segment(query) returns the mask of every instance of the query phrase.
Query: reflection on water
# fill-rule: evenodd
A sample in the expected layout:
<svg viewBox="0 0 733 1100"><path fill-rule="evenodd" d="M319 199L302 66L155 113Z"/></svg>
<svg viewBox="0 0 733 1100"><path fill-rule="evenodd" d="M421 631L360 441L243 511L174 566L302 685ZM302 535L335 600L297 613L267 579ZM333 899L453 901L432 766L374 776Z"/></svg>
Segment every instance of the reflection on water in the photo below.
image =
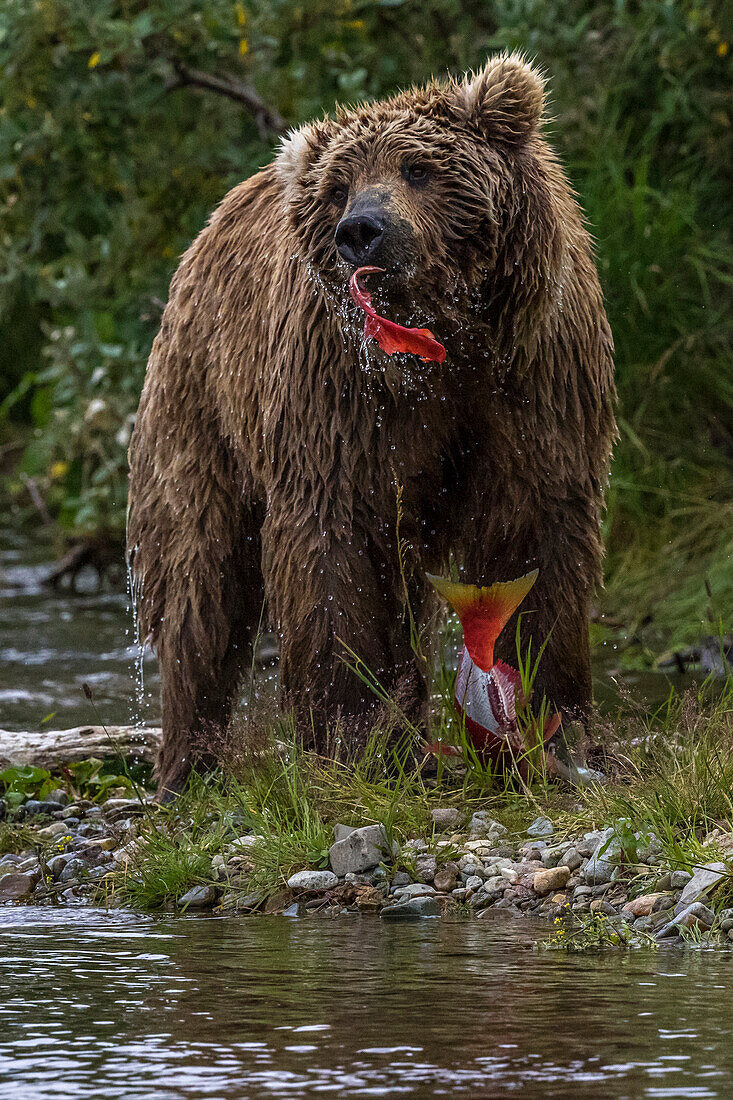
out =
<svg viewBox="0 0 733 1100"><path fill-rule="evenodd" d="M49 591L40 582L49 569L50 548L13 531L0 531L0 669L0 729L37 729L50 713L49 728L64 728L102 720L112 725L142 722L151 726L159 722L157 664L148 651L144 661L144 696L138 700L139 679L131 616L124 593L94 592L76 595ZM624 681L635 694L662 701L674 679L658 673L634 673ZM618 696L618 685L606 671L618 663L612 645L608 654L598 656L595 679L596 696L602 704L613 704ZM81 684L86 681L93 687L98 713L94 712L83 696ZM268 695L272 693L271 674L258 672L258 682Z"/></svg>
<svg viewBox="0 0 733 1100"><path fill-rule="evenodd" d="M387 926L375 918L145 918L122 912L0 908L0 1097L230 1097L322 1095L349 1096L465 1096L628 1097L728 1097L733 1095L732 996L730 956L670 950L586 958L534 952L529 924L504 918L455 924L437 920Z"/></svg>

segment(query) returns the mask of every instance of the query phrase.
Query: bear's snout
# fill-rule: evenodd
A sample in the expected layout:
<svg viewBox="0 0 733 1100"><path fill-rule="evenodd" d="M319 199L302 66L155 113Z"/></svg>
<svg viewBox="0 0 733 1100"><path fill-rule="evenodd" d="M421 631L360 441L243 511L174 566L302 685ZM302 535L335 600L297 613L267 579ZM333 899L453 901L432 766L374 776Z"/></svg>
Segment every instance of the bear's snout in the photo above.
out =
<svg viewBox="0 0 733 1100"><path fill-rule="evenodd" d="M371 213L367 212L357 213L352 212L341 219L335 231L335 242L340 256L348 263L357 267L373 261L377 256L385 235L385 218L377 212Z"/></svg>

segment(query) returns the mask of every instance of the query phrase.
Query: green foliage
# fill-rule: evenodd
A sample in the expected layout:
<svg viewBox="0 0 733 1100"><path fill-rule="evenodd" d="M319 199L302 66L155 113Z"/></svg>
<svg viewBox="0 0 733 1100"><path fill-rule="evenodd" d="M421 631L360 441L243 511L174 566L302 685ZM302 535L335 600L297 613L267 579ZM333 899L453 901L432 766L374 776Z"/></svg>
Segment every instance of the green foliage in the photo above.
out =
<svg viewBox="0 0 733 1100"><path fill-rule="evenodd" d="M95 801L103 801L112 788L122 788L126 794L132 795L135 790L135 784L129 775L125 761L113 760L102 761L101 759L91 757L85 760L62 766L62 772L75 797L83 797ZM118 770L121 765L125 774L119 774Z"/></svg>
<svg viewBox="0 0 733 1100"><path fill-rule="evenodd" d="M629 949L642 947L658 949L659 945L654 937L647 933L636 931L621 922L611 921L604 915L600 914L575 914L571 923L564 923L559 917L555 922L555 928L548 940L540 945L545 950L560 950L572 954L594 953L608 949Z"/></svg>
<svg viewBox="0 0 733 1100"><path fill-rule="evenodd" d="M2 796L8 806L12 808L18 806L28 798L45 799L48 793L59 786L58 780L52 777L50 771L31 765L14 765L6 768L0 772L0 784L2 784Z"/></svg>
<svg viewBox="0 0 733 1100"><path fill-rule="evenodd" d="M579 815L584 820L614 823L616 834L629 861L635 859L637 842L634 832L647 837L654 834L661 843L663 859L671 867L691 870L697 864L703 864L714 857L714 849L701 842L720 821L733 821L733 679L723 686L708 682L698 691L681 695L671 694L666 704L650 716L627 704L615 717L608 747L619 768L612 783L579 791Z"/></svg>
<svg viewBox="0 0 733 1100"><path fill-rule="evenodd" d="M20 493L31 476L63 529L73 533L121 529L125 519L125 451L146 360L176 260L227 188L269 160L280 118L290 125L331 108L335 101L379 96L431 74L477 67L489 53L508 47L526 49L550 75L551 133L585 206L598 244L598 261L616 341L621 433L610 491L607 524L612 605L632 620L654 614L661 638L684 640L698 632L707 615L706 576L717 603L729 608L733 594L731 573L720 566L733 543L730 501L733 445L730 312L726 310L731 281L731 60L724 7L715 0L570 0L561 6L540 0L496 0L483 4L443 0L304 0L296 5L269 0L92 0L8 0L0 15L0 390L3 416L32 425L32 438L10 485ZM246 86L249 105L201 86L201 73Z"/></svg>

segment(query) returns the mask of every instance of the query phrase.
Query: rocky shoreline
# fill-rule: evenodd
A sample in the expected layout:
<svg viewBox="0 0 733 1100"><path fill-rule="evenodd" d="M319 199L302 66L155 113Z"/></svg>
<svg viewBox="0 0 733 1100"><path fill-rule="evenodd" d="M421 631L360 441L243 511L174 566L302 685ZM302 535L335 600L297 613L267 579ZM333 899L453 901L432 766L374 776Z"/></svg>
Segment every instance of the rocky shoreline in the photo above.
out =
<svg viewBox="0 0 733 1100"><path fill-rule="evenodd" d="M432 810L433 836L396 843L379 823L355 828L336 824L327 868L302 870L288 875L273 893L254 888L258 838L254 833L236 837L211 858L207 881L194 882L175 899L179 910L335 917L352 913L372 913L387 921L459 915L480 919L497 909L515 917L532 916L571 927L601 917L608 929L622 931L624 944L697 940L729 946L733 941L733 908L726 907L724 894L733 874L733 834L716 832L709 839L712 853L724 855L696 865L692 871L666 869L660 856L662 845L656 837L610 828L589 831L575 837L559 836L549 818L538 817L523 834L514 835L483 810L466 819L455 807ZM42 801L30 799L16 809L5 827L17 831L22 850L0 855L0 903L121 905L115 886L127 876L144 876L144 830L154 828L157 808L145 799L112 797L101 804L82 799L71 803L64 790L55 790ZM629 835L635 840L634 861L628 859Z"/></svg>

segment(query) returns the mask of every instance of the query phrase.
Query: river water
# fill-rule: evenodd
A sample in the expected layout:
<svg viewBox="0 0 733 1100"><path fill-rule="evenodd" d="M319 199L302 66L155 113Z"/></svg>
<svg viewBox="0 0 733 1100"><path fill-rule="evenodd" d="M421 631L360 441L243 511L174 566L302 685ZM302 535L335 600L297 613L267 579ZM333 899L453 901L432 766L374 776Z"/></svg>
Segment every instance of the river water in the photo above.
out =
<svg viewBox="0 0 733 1100"><path fill-rule="evenodd" d="M416 1096L637 1098L733 1096L733 991L731 955L675 949L585 957L534 950L536 927L512 918L451 923L434 919L398 925L363 916L337 918L151 918L118 911L0 908L0 1097L183 1097Z"/></svg>
<svg viewBox="0 0 733 1100"><path fill-rule="evenodd" d="M676 948L588 957L537 951L534 945L549 930L493 913L489 919L388 924L375 917L154 917L122 911L0 906L0 1098L70 1097L446 1096L733 1097L733 961L730 954ZM84 680L92 684L102 719L111 724L158 719L155 664L147 657L142 712L136 706L135 655L125 597L113 592L50 595L40 583L49 551L10 532L0 538L0 728L62 727L99 721L81 694ZM636 686L662 697L669 684L659 676Z"/></svg>

